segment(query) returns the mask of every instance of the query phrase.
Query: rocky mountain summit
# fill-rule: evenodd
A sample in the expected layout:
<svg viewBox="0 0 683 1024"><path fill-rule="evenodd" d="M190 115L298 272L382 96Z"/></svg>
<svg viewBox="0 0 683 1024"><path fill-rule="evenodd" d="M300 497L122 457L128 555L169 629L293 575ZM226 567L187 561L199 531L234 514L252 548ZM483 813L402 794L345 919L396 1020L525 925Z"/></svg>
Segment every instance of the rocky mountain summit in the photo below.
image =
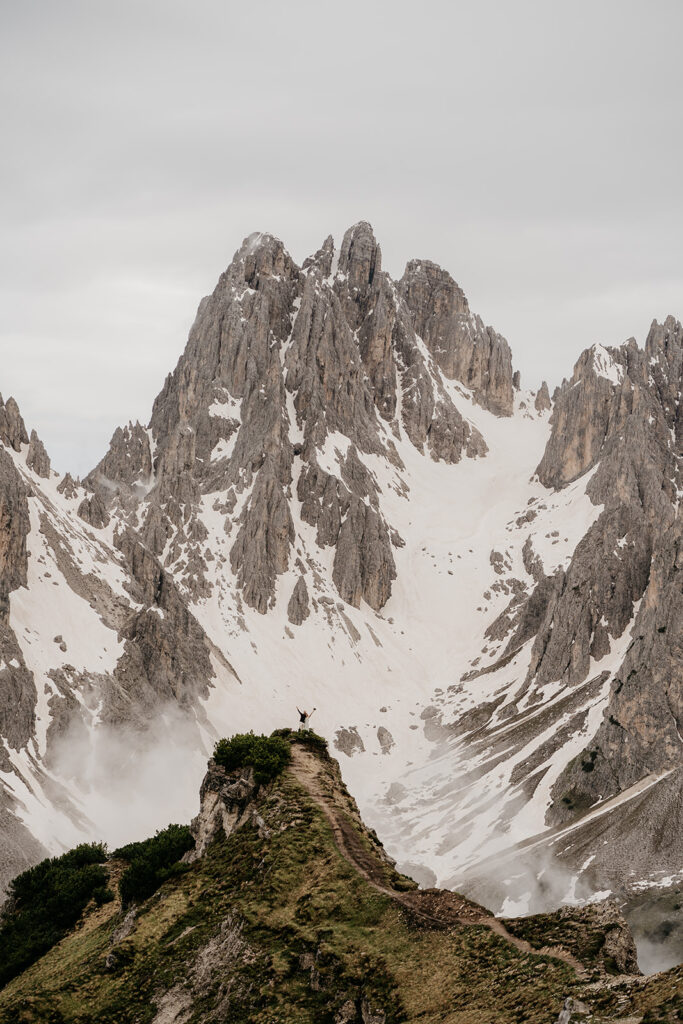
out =
<svg viewBox="0 0 683 1024"><path fill-rule="evenodd" d="M598 1024L678 1020L683 997L681 967L647 978L639 974L632 937L617 908L608 901L546 915L503 920L454 891L421 889L397 871L375 834L367 828L320 736L280 731L280 736L262 740L284 744L289 762L269 781L257 783L255 766L242 762L229 770L212 759L201 788L201 803L189 837L168 860L188 851L150 882L140 865L159 863L161 836L116 851L103 865L111 889L85 906L81 917L51 949L33 951L0 991L0 1021L141 1021L169 1024L231 1020L367 1024L459 1020L566 1024L589 1019ZM19 904L0 919L0 944L10 921L22 918ZM171 826L164 834L183 835L181 826ZM145 889L131 899L131 884Z"/></svg>
<svg viewBox="0 0 683 1024"><path fill-rule="evenodd" d="M137 425L115 433L110 450L86 481L102 499L125 510L132 495L142 499L133 523L147 546L179 575L193 598L212 594L202 547L206 537L198 516L202 503L221 515L233 534L228 558L244 601L264 614L274 603L276 580L292 565L295 533L291 503L296 494L303 522L315 529L317 547L334 549L332 577L340 599L358 608L362 600L377 611L388 601L396 571L393 550L403 542L382 511L377 485L360 456L370 455L402 468L395 442L402 428L416 449L449 463L484 455L487 447L479 431L460 414L443 379L465 383L481 405L511 416L513 399L511 356L507 342L470 313L464 295L449 275L430 263L410 262L400 283L381 270L381 251L368 224L362 222L347 232L337 255L330 237L316 254L297 267L280 241L267 234L247 238L210 296L202 301L185 351L154 404L148 431ZM320 453L340 447L338 472L331 474Z"/></svg>
<svg viewBox="0 0 683 1024"><path fill-rule="evenodd" d="M342 754L344 777L400 867L424 882L456 887L512 916L609 891L622 897L680 883L682 829L681 498L683 332L677 320L654 323L644 345L587 348L561 387L523 390L506 340L477 316L451 275L428 260L411 260L398 281L382 269L382 252L369 225L362 221L297 265L280 240L264 233L247 237L210 295L201 301L185 350L154 402L149 423L117 428L108 451L84 481L57 475L35 431L28 433L13 398L0 405L0 768L6 879L45 848L55 851L96 835L118 842L133 839L154 806L158 824L189 816L205 755L219 732L281 727L302 707L317 707L315 723Z"/></svg>

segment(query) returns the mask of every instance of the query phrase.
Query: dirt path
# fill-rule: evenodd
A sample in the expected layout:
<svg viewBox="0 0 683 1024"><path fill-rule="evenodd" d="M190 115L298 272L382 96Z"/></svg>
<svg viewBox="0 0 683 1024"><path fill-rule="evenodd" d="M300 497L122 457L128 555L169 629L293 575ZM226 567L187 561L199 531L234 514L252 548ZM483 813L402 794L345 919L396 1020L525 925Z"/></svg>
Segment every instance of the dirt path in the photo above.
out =
<svg viewBox="0 0 683 1024"><path fill-rule="evenodd" d="M502 921L460 895L446 890L416 890L405 892L394 889L386 884L386 864L379 855L369 851L350 821L348 808L340 798L336 790L323 776L323 766L318 758L298 744L293 744L290 771L320 809L331 827L336 844L342 856L373 888L400 904L410 915L428 926L443 930L462 925L475 925L487 927L522 952L536 956L548 956L568 964L575 972L579 980L587 980L588 975L582 964L563 947L534 948L528 942L511 934Z"/></svg>

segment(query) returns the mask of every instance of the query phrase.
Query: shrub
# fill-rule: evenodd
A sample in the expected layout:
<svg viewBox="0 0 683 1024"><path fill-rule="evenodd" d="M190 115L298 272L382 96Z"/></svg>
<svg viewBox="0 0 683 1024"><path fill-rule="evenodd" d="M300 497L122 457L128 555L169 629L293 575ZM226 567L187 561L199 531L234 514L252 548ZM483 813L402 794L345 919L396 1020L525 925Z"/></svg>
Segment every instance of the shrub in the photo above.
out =
<svg viewBox="0 0 683 1024"><path fill-rule="evenodd" d="M216 743L213 756L216 763L231 772L247 766L253 768L255 781L259 785L265 784L273 779L284 769L291 759L291 746L282 736L274 735L268 737L251 732L246 734L238 734L229 739L222 739Z"/></svg>
<svg viewBox="0 0 683 1024"><path fill-rule="evenodd" d="M114 900L115 896L113 891L107 886L101 886L93 891L92 897L97 907L100 907L105 904Z"/></svg>
<svg viewBox="0 0 683 1024"><path fill-rule="evenodd" d="M101 844L82 844L62 856L47 859L19 875L10 883L7 903L0 918L0 988L43 955L71 929L90 900L98 892L106 889L108 874L102 864L107 858L106 848Z"/></svg>
<svg viewBox="0 0 683 1024"><path fill-rule="evenodd" d="M171 824L151 838L144 841L132 843L117 849L112 856L129 861L129 866L123 874L119 883L119 890L123 907L134 901L141 901L150 897L166 879L187 870L186 866L178 863L183 854L195 846L189 827L175 824Z"/></svg>

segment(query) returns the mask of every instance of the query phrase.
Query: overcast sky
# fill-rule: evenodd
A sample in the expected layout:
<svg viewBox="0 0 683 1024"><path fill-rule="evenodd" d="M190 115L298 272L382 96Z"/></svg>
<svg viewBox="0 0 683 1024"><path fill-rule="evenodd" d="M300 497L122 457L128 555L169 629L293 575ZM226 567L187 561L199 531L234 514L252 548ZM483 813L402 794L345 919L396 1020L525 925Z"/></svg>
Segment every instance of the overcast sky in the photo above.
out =
<svg viewBox="0 0 683 1024"><path fill-rule="evenodd" d="M243 238L256 229L278 234L298 261L360 218L370 220L382 246L385 268L398 277L410 257L432 258L447 268L465 290L473 309L508 338L525 383L560 382L584 347L596 341L617 345L633 334L642 343L652 318L683 317L683 2L679 0L536 0L381 2L158 0L0 0L0 393L17 397L28 426L38 429L57 468L83 474L101 457L115 426L132 418L148 421L152 401L181 352L200 298L211 290Z"/></svg>

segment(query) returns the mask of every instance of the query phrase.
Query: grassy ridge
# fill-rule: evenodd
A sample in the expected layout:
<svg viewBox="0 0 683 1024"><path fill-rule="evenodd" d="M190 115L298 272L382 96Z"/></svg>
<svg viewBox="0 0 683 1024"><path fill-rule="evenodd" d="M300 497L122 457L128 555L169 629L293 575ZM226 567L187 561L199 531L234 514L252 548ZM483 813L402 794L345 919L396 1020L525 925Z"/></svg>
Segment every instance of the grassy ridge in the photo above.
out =
<svg viewBox="0 0 683 1024"><path fill-rule="evenodd" d="M463 926L440 930L419 925L390 897L372 887L342 856L324 814L291 772L281 771L259 797L257 818L212 844L205 855L181 875L171 876L140 907L131 934L112 944L112 934L122 915L111 903L90 915L81 927L0 992L0 1024L151 1024L162 1009L183 1006L186 1024L214 1021L257 1024L332 1024L340 1020L357 1021L383 1012L386 1024L414 1021L427 1024L542 1024L556 1020L568 994L593 1003L595 1024L625 1015L623 992L587 993L568 966L549 957L523 953L483 926ZM646 983L637 991L637 1011L653 1024L672 1021L682 974L671 972L661 980ZM343 793L336 763L323 757L320 762L329 786ZM372 849L372 837L359 827L359 840Z"/></svg>

